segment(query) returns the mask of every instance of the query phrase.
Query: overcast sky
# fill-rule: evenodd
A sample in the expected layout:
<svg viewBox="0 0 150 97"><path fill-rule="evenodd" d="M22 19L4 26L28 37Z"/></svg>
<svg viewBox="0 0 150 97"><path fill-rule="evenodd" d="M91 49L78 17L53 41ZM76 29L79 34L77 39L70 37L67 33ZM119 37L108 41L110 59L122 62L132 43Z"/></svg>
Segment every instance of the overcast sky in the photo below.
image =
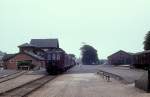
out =
<svg viewBox="0 0 150 97"><path fill-rule="evenodd" d="M143 50L143 42L145 34L150 30L150 0L0 0L0 50L6 52L10 53L14 53L18 52L17 46L21 44L26 42L30 42L30 38L59 38L60 46L62 48L67 52L76 54L78 56L81 54L79 48L83 45L82 43L84 42L93 46L97 49L100 58L105 58L109 55L121 49L130 52L137 52Z"/></svg>

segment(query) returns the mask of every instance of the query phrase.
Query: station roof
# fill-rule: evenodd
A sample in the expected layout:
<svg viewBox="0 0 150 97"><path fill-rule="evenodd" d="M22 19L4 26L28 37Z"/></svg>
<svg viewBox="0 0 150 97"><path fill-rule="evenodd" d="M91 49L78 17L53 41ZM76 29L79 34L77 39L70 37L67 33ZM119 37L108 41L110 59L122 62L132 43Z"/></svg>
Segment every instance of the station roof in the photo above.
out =
<svg viewBox="0 0 150 97"><path fill-rule="evenodd" d="M35 47L37 46L27 43L25 43L19 46L20 47Z"/></svg>
<svg viewBox="0 0 150 97"><path fill-rule="evenodd" d="M31 39L30 44L31 45L42 48L59 48L59 44L58 39Z"/></svg>

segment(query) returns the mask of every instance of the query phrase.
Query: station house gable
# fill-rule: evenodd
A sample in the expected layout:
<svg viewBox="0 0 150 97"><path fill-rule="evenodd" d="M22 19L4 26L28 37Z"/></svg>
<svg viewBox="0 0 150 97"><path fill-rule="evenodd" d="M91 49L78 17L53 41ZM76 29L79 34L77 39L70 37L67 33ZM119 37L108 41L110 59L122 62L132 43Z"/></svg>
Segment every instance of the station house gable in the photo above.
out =
<svg viewBox="0 0 150 97"><path fill-rule="evenodd" d="M17 67L17 63L21 61L23 62L24 61L29 61L37 67L44 67L45 65L45 64L47 57L47 51L55 49L59 49L59 46L58 39L31 39L30 43L25 43L17 47L19 47L19 53L15 54L9 54L4 57L4 60L3 58L5 68L10 69L15 69L19 68Z"/></svg>

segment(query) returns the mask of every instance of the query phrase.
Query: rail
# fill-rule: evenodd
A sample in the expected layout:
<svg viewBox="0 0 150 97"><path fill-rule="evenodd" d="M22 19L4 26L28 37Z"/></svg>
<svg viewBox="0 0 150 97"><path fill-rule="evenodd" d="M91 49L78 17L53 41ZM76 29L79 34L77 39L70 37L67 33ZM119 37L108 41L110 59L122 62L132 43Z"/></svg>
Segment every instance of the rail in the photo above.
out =
<svg viewBox="0 0 150 97"><path fill-rule="evenodd" d="M1 77L0 79L0 83L13 79L14 79L26 73L28 71L23 71L19 72L16 73L12 74L11 74L7 76Z"/></svg>
<svg viewBox="0 0 150 97"><path fill-rule="evenodd" d="M36 90L42 86L56 77L57 76L46 76L39 78L35 80L33 80L18 87L12 89L4 92L2 93L0 93L0 97L25 97L29 94Z"/></svg>

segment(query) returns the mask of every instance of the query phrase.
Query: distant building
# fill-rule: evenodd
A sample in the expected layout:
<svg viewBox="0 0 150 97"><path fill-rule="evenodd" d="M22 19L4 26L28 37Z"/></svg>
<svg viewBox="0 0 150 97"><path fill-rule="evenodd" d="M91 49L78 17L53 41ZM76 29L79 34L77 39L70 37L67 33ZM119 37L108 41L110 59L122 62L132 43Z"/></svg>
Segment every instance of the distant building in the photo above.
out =
<svg viewBox="0 0 150 97"><path fill-rule="evenodd" d="M4 61L3 65L4 65L6 69L14 69L27 68L25 67L30 68L30 67L25 64L30 63L30 66L35 67L44 67L47 59L48 59L48 52L56 49L60 49L59 46L58 39L33 39L29 42L31 43L25 43L17 47L19 47L19 53L15 54L6 54L3 58L3 63ZM20 65L21 64L23 65Z"/></svg>
<svg viewBox="0 0 150 97"><path fill-rule="evenodd" d="M135 54L127 52L126 52L122 50L119 51L109 56L108 57L108 63L112 65L121 65L132 64L133 62L133 55Z"/></svg>

